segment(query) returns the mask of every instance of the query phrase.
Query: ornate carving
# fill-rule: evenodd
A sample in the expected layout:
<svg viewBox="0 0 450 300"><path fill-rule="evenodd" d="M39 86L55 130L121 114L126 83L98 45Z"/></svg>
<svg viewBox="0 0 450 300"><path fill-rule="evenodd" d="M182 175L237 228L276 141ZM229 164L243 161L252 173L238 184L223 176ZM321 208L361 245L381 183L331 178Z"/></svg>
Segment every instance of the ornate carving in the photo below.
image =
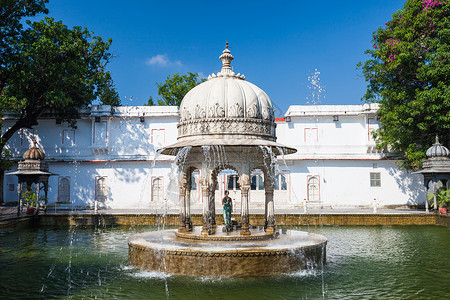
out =
<svg viewBox="0 0 450 300"><path fill-rule="evenodd" d="M239 181L238 179L239 184L241 187L245 187L250 186L250 178L248 174L242 174L241 176L240 174Z"/></svg>
<svg viewBox="0 0 450 300"><path fill-rule="evenodd" d="M225 116L225 112L223 108L216 102L214 105L209 108L209 113L210 117L216 118L220 118Z"/></svg>
<svg viewBox="0 0 450 300"><path fill-rule="evenodd" d="M202 177L200 180L200 184L202 188L202 191L203 189L208 190L208 179L206 177Z"/></svg>
<svg viewBox="0 0 450 300"><path fill-rule="evenodd" d="M44 171L48 171L49 169L48 163L43 161L33 160L26 160L18 163L18 170L21 171L38 171L36 170Z"/></svg>
<svg viewBox="0 0 450 300"><path fill-rule="evenodd" d="M266 109L263 109L262 114L263 119L268 120L272 119L270 117L270 113L268 108L264 108Z"/></svg>
<svg viewBox="0 0 450 300"><path fill-rule="evenodd" d="M247 117L252 118L259 118L260 116L260 111L256 103L254 103L248 108L247 113Z"/></svg>
<svg viewBox="0 0 450 300"><path fill-rule="evenodd" d="M273 250L259 251L249 252L245 251L221 252L209 252L178 250L171 250L163 249L164 253L167 255L184 256L207 257L253 257L276 256L293 256L297 255L294 251L288 250ZM134 244L129 244L129 247L139 251L145 252L149 252L149 249L147 247ZM306 249L310 248L315 249L312 247L303 247ZM154 250L152 251L158 252L158 250ZM317 246L314 248L318 248Z"/></svg>
<svg viewBox="0 0 450 300"><path fill-rule="evenodd" d="M261 235L244 236L236 235L235 236L231 235L222 236L220 235L197 235L189 233L185 233L175 232L175 235L179 238L189 240L212 241L240 241L244 240L246 241L267 240L275 238L280 234L277 232L271 233L269 234L265 233Z"/></svg>
<svg viewBox="0 0 450 300"><path fill-rule="evenodd" d="M205 119L186 121L180 122L178 126L179 139L183 140L183 137L192 136L198 136L222 134L234 134L258 136L261 138L269 140L275 140L275 128L276 124L270 121L257 119L242 118L205 118Z"/></svg>
<svg viewBox="0 0 450 300"><path fill-rule="evenodd" d="M183 110L182 119L184 121L193 119L192 118L192 117L190 112L185 106Z"/></svg>
<svg viewBox="0 0 450 300"><path fill-rule="evenodd" d="M200 107L197 103L195 110L195 118L198 119L202 119L206 118L206 113L202 107Z"/></svg>
<svg viewBox="0 0 450 300"><path fill-rule="evenodd" d="M244 117L244 113L243 109L240 104L236 102L231 106L229 108L229 117Z"/></svg>

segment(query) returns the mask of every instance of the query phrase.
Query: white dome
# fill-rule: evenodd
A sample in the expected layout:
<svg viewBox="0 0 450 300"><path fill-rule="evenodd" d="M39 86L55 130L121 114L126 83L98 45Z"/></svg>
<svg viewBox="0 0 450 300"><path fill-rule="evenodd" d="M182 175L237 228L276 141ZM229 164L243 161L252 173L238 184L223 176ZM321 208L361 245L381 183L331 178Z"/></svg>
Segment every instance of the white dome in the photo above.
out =
<svg viewBox="0 0 450 300"><path fill-rule="evenodd" d="M207 81L195 87L185 95L180 106L180 120L185 121L208 118L247 118L268 120L273 122L273 108L270 99L265 92L252 83L245 81L245 76L240 74L235 74L231 69L231 62L234 58L231 54L227 44L226 48L220 57L223 64L221 72L209 76Z"/></svg>
<svg viewBox="0 0 450 300"><path fill-rule="evenodd" d="M227 46L220 57L223 63L222 69L219 73L210 75L207 81L198 85L188 92L183 99L180 106L180 117L178 125L178 141L199 139L197 138L230 139L260 139L276 141L274 117L274 113L271 101L267 94L255 85L246 81L244 75L234 73L231 69L231 62L234 58L231 54Z"/></svg>
<svg viewBox="0 0 450 300"><path fill-rule="evenodd" d="M174 155L184 147L217 146L236 147L269 147L273 149L277 149L279 154L286 153L295 153L296 149L285 146L276 142L276 125L274 121L274 112L271 101L267 94L255 85L246 81L244 75L234 73L231 69L231 62L234 58L229 51L228 44L220 57L223 63L222 69L219 73L210 75L207 81L198 85L188 92L183 99L180 106L180 118L178 124L178 136L177 143L164 148L161 153L170 155Z"/></svg>
<svg viewBox="0 0 450 300"><path fill-rule="evenodd" d="M228 117L229 118L254 118L273 121L273 110L271 101L267 94L257 86L236 76L230 76L212 77L207 81L193 88L184 98L180 106L180 121L186 121L195 119Z"/></svg>

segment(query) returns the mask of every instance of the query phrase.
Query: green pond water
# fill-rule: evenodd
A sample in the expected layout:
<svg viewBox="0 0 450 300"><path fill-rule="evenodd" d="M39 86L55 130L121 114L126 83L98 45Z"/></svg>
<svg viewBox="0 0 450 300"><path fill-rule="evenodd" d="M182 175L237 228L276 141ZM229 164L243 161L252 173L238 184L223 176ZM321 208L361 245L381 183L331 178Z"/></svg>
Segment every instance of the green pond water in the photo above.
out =
<svg viewBox="0 0 450 300"><path fill-rule="evenodd" d="M183 276L169 276L140 270L129 265L127 239L131 234L156 229L152 227L106 227L92 228L70 227L65 228L47 227L0 232L0 299L47 299L51 298L68 299L448 299L450 292L450 228L422 226L383 227L379 226L361 227L330 226L293 228L325 235L328 239L326 263L322 270L309 270L293 274L263 278L207 278Z"/></svg>

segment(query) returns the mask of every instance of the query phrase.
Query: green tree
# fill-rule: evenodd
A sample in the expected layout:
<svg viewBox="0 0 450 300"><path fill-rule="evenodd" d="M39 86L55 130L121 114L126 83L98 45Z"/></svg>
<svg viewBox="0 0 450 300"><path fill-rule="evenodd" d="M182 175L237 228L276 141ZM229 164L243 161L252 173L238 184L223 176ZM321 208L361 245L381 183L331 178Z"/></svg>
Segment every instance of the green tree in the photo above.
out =
<svg viewBox="0 0 450 300"><path fill-rule="evenodd" d="M21 34L23 26L21 20L25 17L31 17L41 13L48 13L48 11L45 7L49 0L0 0L0 91L2 91L6 84L6 81L10 72L10 59L14 54L16 50L11 43L18 38Z"/></svg>
<svg viewBox="0 0 450 300"><path fill-rule="evenodd" d="M9 139L21 128L30 128L38 124L38 119L45 113L54 113L74 127L79 114L77 109L88 105L101 94L111 76L104 69L111 56L108 51L112 40L104 41L101 37L93 36L86 28L78 27L70 29L62 23L49 18L36 22L26 21L29 27L21 32L10 44L13 51L8 60L8 74L0 94L0 103L2 111L8 110L16 113L18 120L10 127L5 130L0 141L0 150L2 154ZM0 172L0 186L3 181L4 168ZM0 203L4 194L0 192Z"/></svg>
<svg viewBox="0 0 450 300"><path fill-rule="evenodd" d="M372 57L362 65L363 73L368 84L367 91L363 98L366 102L380 102L380 108L378 114L381 118L382 129L374 133L379 148L386 148L402 157L400 164L407 169L415 169L420 168L427 148L432 144L437 133L443 144L449 146L450 140L450 35L450 5L448 1L437 1L407 0L402 9L392 15L392 19L373 34L373 48L365 52Z"/></svg>
<svg viewBox="0 0 450 300"><path fill-rule="evenodd" d="M189 72L186 74L181 76L177 73L168 76L164 83L155 83L158 87L158 95L163 98L157 100L158 105L168 105L179 106L184 96L193 88L200 83L205 81L205 79L198 81L198 74ZM153 98L151 102L149 98L148 105L154 105Z"/></svg>
<svg viewBox="0 0 450 300"><path fill-rule="evenodd" d="M19 117L18 121L3 134L0 144L1 149L13 134L20 128L30 128L38 123L39 117L46 112L53 112L73 125L78 115L78 108L86 106L99 96L105 83L110 77L104 69L111 55L108 51L112 40L105 41L100 37L92 36L86 28L76 27L69 29L63 23L54 21L51 17L34 23L28 22L29 28L24 31L14 46L18 49L12 60L11 74L0 97L2 109L15 111Z"/></svg>
<svg viewBox="0 0 450 300"><path fill-rule="evenodd" d="M116 91L114 83L111 77L111 76L110 72L106 72L105 77L104 84L100 87L101 91L99 97L100 102L105 105L117 106L121 106L121 101L118 92Z"/></svg>
<svg viewBox="0 0 450 300"><path fill-rule="evenodd" d="M16 50L13 44L16 39L19 38L22 31L23 25L21 21L24 17L31 17L41 13L48 13L48 11L45 7L49 0L0 0L0 98L5 92L6 82L10 75L11 71L11 59L15 54ZM4 170L8 170L12 167L11 152L7 149L3 147L0 150L0 203L3 203L3 178Z"/></svg>
<svg viewBox="0 0 450 300"><path fill-rule="evenodd" d="M146 106L154 106L155 104L155 103L152 96L150 96L146 104L143 105Z"/></svg>

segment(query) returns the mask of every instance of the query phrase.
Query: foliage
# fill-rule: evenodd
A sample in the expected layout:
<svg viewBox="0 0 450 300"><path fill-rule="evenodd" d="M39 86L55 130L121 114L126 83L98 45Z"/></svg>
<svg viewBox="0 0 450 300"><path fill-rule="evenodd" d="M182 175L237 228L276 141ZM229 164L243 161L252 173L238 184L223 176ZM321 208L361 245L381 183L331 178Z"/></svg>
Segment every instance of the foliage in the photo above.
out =
<svg viewBox="0 0 450 300"><path fill-rule="evenodd" d="M74 126L75 120L78 116L78 108L86 106L100 94L102 88L110 76L103 70L111 55L108 51L111 40L105 41L100 37L93 36L86 28L76 27L69 29L62 23L50 18L46 18L38 22L27 22L29 26L14 43L16 53L11 59L11 75L8 79L5 87L0 95L2 110L11 110L16 112L19 117L18 121L4 133L0 142L0 148L2 149L11 136L20 128L29 128L38 124L37 120L46 112L53 112Z"/></svg>
<svg viewBox="0 0 450 300"><path fill-rule="evenodd" d="M37 198L36 193L30 190L28 190L24 192L23 191L22 198L27 204L27 206L32 207L36 207L37 203Z"/></svg>
<svg viewBox="0 0 450 300"><path fill-rule="evenodd" d="M380 108L378 114L381 119L381 128L374 134L378 148L386 148L402 157L401 165L408 169L419 169L428 147L432 145L435 136L439 135L441 141L445 146L450 144L450 8L448 0L435 1L429 0L407 0L402 9L393 14L392 20L386 23L384 28L379 28L373 35L373 48L365 52L372 57L362 65L363 74L368 84L367 91L363 98L366 102L380 102Z"/></svg>
<svg viewBox="0 0 450 300"><path fill-rule="evenodd" d="M49 0L0 0L0 91L2 91L6 83L10 71L9 67L10 65L9 58L13 55L16 50L11 43L19 37L22 31L23 26L21 22L22 18L35 16L36 14L43 13L48 13L48 11L45 7Z"/></svg>
<svg viewBox="0 0 450 300"><path fill-rule="evenodd" d="M432 194L428 195L427 199L430 201L431 200L436 196L436 200L438 207L446 207L449 205L450 201L450 189L444 188L446 187L442 187L438 189L435 194ZM430 206L432 207L434 206L434 202L431 202Z"/></svg>
<svg viewBox="0 0 450 300"><path fill-rule="evenodd" d="M152 96L150 96L147 103L143 105L146 106L154 106L155 104L154 100L153 100Z"/></svg>
<svg viewBox="0 0 450 300"><path fill-rule="evenodd" d="M118 92L116 91L114 83L111 77L111 76L110 72L106 72L105 77L104 84L100 87L101 91L99 98L100 102L105 105L117 106L121 106L121 101Z"/></svg>
<svg viewBox="0 0 450 300"><path fill-rule="evenodd" d="M12 168L13 164L12 158L12 154L10 150L6 148L3 148L3 149L0 156L0 170L9 170Z"/></svg>
<svg viewBox="0 0 450 300"><path fill-rule="evenodd" d="M200 83L205 81L205 79L198 81L198 74L189 72L186 74L181 76L177 73L168 76L164 83L157 83L158 89L158 95L163 98L157 100L158 105L168 105L179 106L184 96L193 88ZM154 105L153 99L151 97L147 105Z"/></svg>

